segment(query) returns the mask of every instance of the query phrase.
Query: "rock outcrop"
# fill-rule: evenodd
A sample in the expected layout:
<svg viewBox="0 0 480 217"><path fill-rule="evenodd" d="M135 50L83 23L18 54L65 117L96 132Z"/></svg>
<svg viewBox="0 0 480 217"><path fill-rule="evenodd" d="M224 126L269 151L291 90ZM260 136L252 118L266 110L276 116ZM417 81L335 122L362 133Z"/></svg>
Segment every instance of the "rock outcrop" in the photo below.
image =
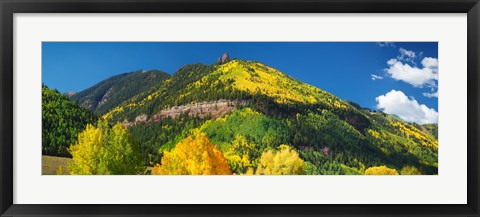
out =
<svg viewBox="0 0 480 217"><path fill-rule="evenodd" d="M111 97L113 95L113 91L112 89L114 88L109 88L107 92L104 94L102 98L98 103L97 107L102 105L106 103Z"/></svg>
<svg viewBox="0 0 480 217"><path fill-rule="evenodd" d="M76 94L76 92L70 91L71 92L67 92L64 94L68 97L70 97Z"/></svg>
<svg viewBox="0 0 480 217"><path fill-rule="evenodd" d="M209 117L215 119L233 111L239 106L244 106L248 104L247 101L239 101L221 100L216 101L206 102L193 103L185 105L177 106L167 109L162 110L158 113L147 119L147 115L144 114L137 116L133 122L125 120L122 125L129 127L139 123L145 123L157 122L165 118L175 118L182 114L186 114L192 117L197 116L203 119Z"/></svg>
<svg viewBox="0 0 480 217"><path fill-rule="evenodd" d="M226 63L227 62L230 60L229 55L226 51L222 56L218 58L217 63L222 64Z"/></svg>

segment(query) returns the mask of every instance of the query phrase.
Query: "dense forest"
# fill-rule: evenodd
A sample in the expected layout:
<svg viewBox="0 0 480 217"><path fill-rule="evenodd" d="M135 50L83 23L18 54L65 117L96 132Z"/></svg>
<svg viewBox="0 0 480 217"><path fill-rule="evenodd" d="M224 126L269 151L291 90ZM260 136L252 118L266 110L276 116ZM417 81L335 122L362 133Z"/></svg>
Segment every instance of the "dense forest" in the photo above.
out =
<svg viewBox="0 0 480 217"><path fill-rule="evenodd" d="M129 73L129 79L124 79L125 74L108 79L70 98L90 109L101 118L97 123L93 118L79 125L78 129L85 130L76 138L68 141L73 159L70 170L72 174L212 174L283 175L294 174L317 175L414 175L438 173L438 126L434 124L419 125L405 122L395 116L362 108L356 103L340 99L332 94L293 78L273 68L259 62L235 59L210 65L197 63L184 66L170 76L157 71ZM43 148L52 146L50 140L43 140ZM63 156L60 152L43 152L48 155ZM146 79L154 74L157 79ZM85 155L91 160L85 163ZM48 130L52 127L44 125Z"/></svg>
<svg viewBox="0 0 480 217"><path fill-rule="evenodd" d="M90 124L96 122L96 116L89 110L79 107L78 104L68 99L68 97L55 90L49 88L42 84L42 154L48 155L63 156L68 157L72 155L66 149L77 140L78 133L84 130L87 124Z"/></svg>

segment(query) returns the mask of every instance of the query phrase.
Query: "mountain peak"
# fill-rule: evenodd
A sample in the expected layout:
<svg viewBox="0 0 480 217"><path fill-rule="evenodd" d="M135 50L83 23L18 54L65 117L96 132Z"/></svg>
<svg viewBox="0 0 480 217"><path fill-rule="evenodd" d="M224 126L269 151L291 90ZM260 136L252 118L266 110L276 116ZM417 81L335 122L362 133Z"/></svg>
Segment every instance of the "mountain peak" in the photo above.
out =
<svg viewBox="0 0 480 217"><path fill-rule="evenodd" d="M342 102L336 97L318 88L293 78L282 72L276 69L259 62L253 61L235 59L221 65L218 65L214 71L209 76L218 77L219 80L227 82L231 82L233 88L253 94L259 93L260 94L272 97L277 103L286 104L296 103L315 104L319 103L330 104L336 104L337 107L346 107L347 103ZM203 80L209 80L208 77Z"/></svg>

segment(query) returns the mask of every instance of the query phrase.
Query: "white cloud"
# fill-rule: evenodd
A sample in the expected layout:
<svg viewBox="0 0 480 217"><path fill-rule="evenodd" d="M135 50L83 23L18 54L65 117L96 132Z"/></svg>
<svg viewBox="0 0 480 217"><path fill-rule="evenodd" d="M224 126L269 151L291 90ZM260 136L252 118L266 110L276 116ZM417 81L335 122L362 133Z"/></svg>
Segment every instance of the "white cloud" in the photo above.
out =
<svg viewBox="0 0 480 217"><path fill-rule="evenodd" d="M414 58L416 57L416 55L414 51L410 51L403 48L400 48L399 50L401 57L405 57Z"/></svg>
<svg viewBox="0 0 480 217"><path fill-rule="evenodd" d="M427 57L423 59L422 62L421 62L424 67L429 68L437 69L438 71L438 59L429 57Z"/></svg>
<svg viewBox="0 0 480 217"><path fill-rule="evenodd" d="M405 121L410 122L414 122L418 124L434 123L438 123L438 112L435 111L435 109L429 108L424 104L420 104L414 99L410 99L401 91L392 90L384 95L378 96L376 99L377 104L377 108L388 114L393 114L397 116Z"/></svg>
<svg viewBox="0 0 480 217"><path fill-rule="evenodd" d="M391 42L377 42L377 44L381 47L391 47L395 48L396 47L395 43Z"/></svg>
<svg viewBox="0 0 480 217"><path fill-rule="evenodd" d="M372 74L371 73L371 78L373 81L378 80L384 79L383 78L383 77L378 75Z"/></svg>
<svg viewBox="0 0 480 217"><path fill-rule="evenodd" d="M435 87L436 85L435 81L438 80L438 61L436 58L426 57L422 61L423 68L419 68L415 66L411 66L407 63L403 63L397 59L390 59L387 63L389 67L384 70L394 79L403 81L412 85L415 87L422 87L426 85L430 87Z"/></svg>
<svg viewBox="0 0 480 217"><path fill-rule="evenodd" d="M434 97L438 98L438 89L437 91L432 93L424 92L423 95L424 96L428 98L433 98Z"/></svg>
<svg viewBox="0 0 480 217"><path fill-rule="evenodd" d="M401 48L399 49L400 55L397 56L397 59L403 61L413 63L411 64L416 65L416 60L420 58L423 54L422 52L416 53L413 51L407 50L403 48Z"/></svg>

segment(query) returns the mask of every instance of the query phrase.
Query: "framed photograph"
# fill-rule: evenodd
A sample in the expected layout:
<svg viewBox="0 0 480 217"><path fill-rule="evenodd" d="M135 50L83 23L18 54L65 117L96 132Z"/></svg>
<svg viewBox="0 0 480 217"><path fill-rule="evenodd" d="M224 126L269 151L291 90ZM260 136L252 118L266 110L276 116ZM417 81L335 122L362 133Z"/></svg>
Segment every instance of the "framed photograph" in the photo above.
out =
<svg viewBox="0 0 480 217"><path fill-rule="evenodd" d="M128 0L71 1L61 0L15 1L1 0L1 119L0 123L1 216L252 216L275 215L298 216L369 216L373 215L432 216L479 216L478 178L479 90L479 0L363 1L238 1L202 0L198 1Z"/></svg>

